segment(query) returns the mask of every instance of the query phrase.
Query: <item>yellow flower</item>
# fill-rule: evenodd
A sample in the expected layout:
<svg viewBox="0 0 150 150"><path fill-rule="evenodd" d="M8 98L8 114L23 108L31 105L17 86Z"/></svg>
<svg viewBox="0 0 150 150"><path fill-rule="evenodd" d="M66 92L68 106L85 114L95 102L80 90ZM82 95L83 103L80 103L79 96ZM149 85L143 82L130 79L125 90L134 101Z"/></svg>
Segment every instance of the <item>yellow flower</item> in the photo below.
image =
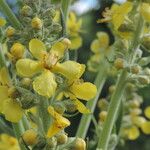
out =
<svg viewBox="0 0 150 150"><path fill-rule="evenodd" d="M10 82L8 74L6 68L2 68L0 71L0 83L3 85L0 85L0 104L1 102L0 108L0 112L4 114L6 119L7 120L11 122L17 123L22 117L23 113L23 110L20 105L14 98L9 95L9 90L10 90L12 86Z"/></svg>
<svg viewBox="0 0 150 150"><path fill-rule="evenodd" d="M145 116L150 119L150 106L148 106L144 111Z"/></svg>
<svg viewBox="0 0 150 150"><path fill-rule="evenodd" d="M51 126L49 128L47 133L47 137L51 138L51 137L55 135L70 125L70 121L67 119L63 117L63 116L56 112L52 106L49 106L48 109L48 111L53 118L53 122Z"/></svg>
<svg viewBox="0 0 150 150"><path fill-rule="evenodd" d="M135 126L133 126L129 128L125 130L125 131L127 135L128 139L133 140L137 139L139 137L140 133L139 129Z"/></svg>
<svg viewBox="0 0 150 150"><path fill-rule="evenodd" d="M10 136L6 134L1 134L0 137L0 150L20 150L19 145L17 139L15 139L15 138Z"/></svg>
<svg viewBox="0 0 150 150"><path fill-rule="evenodd" d="M100 53L101 52L102 52L108 48L109 44L109 37L107 33L105 32L98 32L97 35L98 38L94 40L91 44L91 48L92 52L94 52L96 54Z"/></svg>
<svg viewBox="0 0 150 150"><path fill-rule="evenodd" d="M46 50L46 48L43 42L37 39L32 39L29 44L29 49L32 54L37 60L25 59L21 59L17 61L16 66L16 67L18 74L24 77L31 77L35 75L36 74L41 72L41 75L40 75L34 79L33 83L33 87L35 91L39 94L43 96L50 97L54 94L55 90L56 90L57 84L55 80L55 76L52 73L52 72L57 73L59 73L66 77L67 79L71 80L74 78L78 78L83 72L85 67L82 65L73 61L67 61L63 63L60 63L58 62L60 58L64 55L64 51L66 50L66 44L63 43L64 41L56 43L52 46L52 48L49 53Z"/></svg>
<svg viewBox="0 0 150 150"><path fill-rule="evenodd" d="M84 114L90 113L90 110L87 108L86 107L83 103L78 100L79 99L88 101L89 100L95 97L96 93L97 93L97 89L95 85L89 82L81 82L81 80L77 79L69 83L68 84L68 88L65 88L67 89L63 91L63 95L66 97L70 97L71 101L72 99L75 105L76 105L77 109L80 113L86 113Z"/></svg>
<svg viewBox="0 0 150 150"><path fill-rule="evenodd" d="M141 129L143 132L143 133L148 134L150 134L150 121L146 121L142 124Z"/></svg>
<svg viewBox="0 0 150 150"><path fill-rule="evenodd" d="M106 22L110 21L113 25L115 30L119 30L118 29L124 22L127 17L128 13L132 10L133 6L134 5L130 2L126 2L121 5L117 5L117 4L112 5L111 9L110 10L108 9L107 8L103 14L104 19L100 19L99 18L98 23Z"/></svg>
<svg viewBox="0 0 150 150"><path fill-rule="evenodd" d="M5 26L6 22L6 20L4 18L0 17L0 27Z"/></svg>
<svg viewBox="0 0 150 150"><path fill-rule="evenodd" d="M72 44L71 45L71 49L74 50L79 49L77 48L81 47L82 43L82 39L79 34L81 29L82 24L82 20L81 19L77 20L75 13L71 12L70 12L67 24L67 31L70 38Z"/></svg>
<svg viewBox="0 0 150 150"><path fill-rule="evenodd" d="M150 4L146 3L142 3L140 9L140 11L145 20L149 22L150 20Z"/></svg>

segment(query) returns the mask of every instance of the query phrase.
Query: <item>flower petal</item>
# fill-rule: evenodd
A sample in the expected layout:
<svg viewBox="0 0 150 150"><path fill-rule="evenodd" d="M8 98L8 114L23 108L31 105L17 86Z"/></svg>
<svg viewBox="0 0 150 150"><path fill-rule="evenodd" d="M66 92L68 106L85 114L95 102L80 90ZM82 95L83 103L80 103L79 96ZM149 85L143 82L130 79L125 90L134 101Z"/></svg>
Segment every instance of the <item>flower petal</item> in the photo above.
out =
<svg viewBox="0 0 150 150"><path fill-rule="evenodd" d="M77 37L73 37L69 40L71 40L71 48L72 50L76 50L80 48L82 44L82 38L79 36L75 36Z"/></svg>
<svg viewBox="0 0 150 150"><path fill-rule="evenodd" d="M56 42L52 47L50 51L52 53L56 55L56 57L57 55L59 59L63 57L64 55L64 53L67 48L68 47L64 44L62 43L64 42L58 41L60 42Z"/></svg>
<svg viewBox="0 0 150 150"><path fill-rule="evenodd" d="M8 72L6 68L4 67L0 69L0 81L2 84L3 85L9 85L10 84L10 80Z"/></svg>
<svg viewBox="0 0 150 150"><path fill-rule="evenodd" d="M35 80L33 82L33 87L35 91L39 94L43 96L50 97L54 94L57 86L57 84L54 78L54 76L50 71L46 70L42 73L42 74L35 78Z"/></svg>
<svg viewBox="0 0 150 150"><path fill-rule="evenodd" d="M46 48L43 42L37 39L32 39L29 43L29 49L30 51L34 57L40 60L43 58L44 54L46 54Z"/></svg>
<svg viewBox="0 0 150 150"><path fill-rule="evenodd" d="M128 137L130 140L134 140L138 138L140 134L140 133L139 129L135 126L132 127L128 129L127 128L127 133Z"/></svg>
<svg viewBox="0 0 150 150"><path fill-rule="evenodd" d="M6 20L4 18L0 17L0 27L5 26L6 22Z"/></svg>
<svg viewBox="0 0 150 150"><path fill-rule="evenodd" d="M4 102L8 97L8 87L6 86L0 86L0 112L2 112L2 110Z"/></svg>
<svg viewBox="0 0 150 150"><path fill-rule="evenodd" d="M147 121L142 124L141 129L142 130L144 134L150 134L150 121Z"/></svg>
<svg viewBox="0 0 150 150"><path fill-rule="evenodd" d="M54 112L54 108L51 106L49 106L48 109L48 111L54 119L54 121L51 126L50 126L48 130L47 137L49 137L49 138L60 132L62 130L70 125L70 121L69 120L65 118L61 115L55 111Z"/></svg>
<svg viewBox="0 0 150 150"><path fill-rule="evenodd" d="M89 100L95 97L97 92L97 89L95 85L89 82L80 83L78 82L74 82L74 83L70 88L70 90L77 98L85 100Z"/></svg>
<svg viewBox="0 0 150 150"><path fill-rule="evenodd" d="M78 62L70 61L64 61L66 62L59 64L61 63L57 63L52 70L53 71L57 73L59 73L63 75L67 78L71 80L74 79L80 78L81 77L85 70L85 65L77 63Z"/></svg>
<svg viewBox="0 0 150 150"><path fill-rule="evenodd" d="M6 120L10 121L11 122L16 123L22 118L23 114L23 110L20 105L17 101L9 98L10 99L5 100L3 107L3 113L5 116Z"/></svg>
<svg viewBox="0 0 150 150"><path fill-rule="evenodd" d="M42 66L39 62L31 60L32 59L21 59L17 61L16 66L16 67L18 74L24 77L31 77L42 70Z"/></svg>
<svg viewBox="0 0 150 150"><path fill-rule="evenodd" d="M75 104L76 105L79 112L85 114L89 114L90 112L90 111L83 103L76 99L74 100L73 100Z"/></svg>

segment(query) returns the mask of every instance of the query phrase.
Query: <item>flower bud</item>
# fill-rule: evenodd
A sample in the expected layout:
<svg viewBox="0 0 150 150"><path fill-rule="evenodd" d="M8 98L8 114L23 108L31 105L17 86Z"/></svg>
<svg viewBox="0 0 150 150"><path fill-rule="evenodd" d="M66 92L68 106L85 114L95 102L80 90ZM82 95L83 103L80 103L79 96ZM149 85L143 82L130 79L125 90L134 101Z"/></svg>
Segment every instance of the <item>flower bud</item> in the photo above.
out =
<svg viewBox="0 0 150 150"><path fill-rule="evenodd" d="M53 106L56 112L60 113L58 114L63 114L65 112L65 108L62 104L58 103Z"/></svg>
<svg viewBox="0 0 150 150"><path fill-rule="evenodd" d="M150 68L145 68L144 71L145 75L150 76Z"/></svg>
<svg viewBox="0 0 150 150"><path fill-rule="evenodd" d="M14 28L10 26L10 28L9 26L6 30L6 36L9 37L13 36L15 32L15 29Z"/></svg>
<svg viewBox="0 0 150 150"><path fill-rule="evenodd" d="M16 98L19 96L19 93L15 87L10 87L8 90L8 96L15 99Z"/></svg>
<svg viewBox="0 0 150 150"><path fill-rule="evenodd" d="M108 106L108 103L106 99L103 98L99 100L98 103L98 107L102 110L107 110Z"/></svg>
<svg viewBox="0 0 150 150"><path fill-rule="evenodd" d="M140 106L140 102L139 101L135 99L136 100L132 100L129 102L129 106L132 108L139 108Z"/></svg>
<svg viewBox="0 0 150 150"><path fill-rule="evenodd" d="M43 25L42 20L40 18L36 17L32 19L31 24L32 28L37 29L41 29Z"/></svg>
<svg viewBox="0 0 150 150"><path fill-rule="evenodd" d="M57 144L57 139L54 137L47 139L47 148L55 148Z"/></svg>
<svg viewBox="0 0 150 150"><path fill-rule="evenodd" d="M145 47L148 52L150 52L150 36L144 36L143 38L142 36L141 42L144 47Z"/></svg>
<svg viewBox="0 0 150 150"><path fill-rule="evenodd" d="M65 133L61 133L57 135L56 136L58 146L59 145L67 143L68 139L68 137Z"/></svg>
<svg viewBox="0 0 150 150"><path fill-rule="evenodd" d="M71 113L75 112L77 110L77 106L71 101L69 101L65 103L66 110Z"/></svg>
<svg viewBox="0 0 150 150"><path fill-rule="evenodd" d="M85 141L81 138L77 138L75 141L74 146L73 144L72 150L86 150L86 145Z"/></svg>
<svg viewBox="0 0 150 150"><path fill-rule="evenodd" d="M99 113L99 117L100 121L104 122L107 116L107 112L105 111L103 111Z"/></svg>
<svg viewBox="0 0 150 150"><path fill-rule="evenodd" d="M115 85L111 85L109 88L109 93L112 94L115 90L116 89Z"/></svg>
<svg viewBox="0 0 150 150"><path fill-rule="evenodd" d="M14 43L10 50L11 53L15 59L19 59L22 58L25 50L25 48L22 44L18 43Z"/></svg>
<svg viewBox="0 0 150 150"><path fill-rule="evenodd" d="M125 65L124 62L125 61L121 58L117 58L114 63L114 65L119 71L119 69L123 69Z"/></svg>
<svg viewBox="0 0 150 150"><path fill-rule="evenodd" d="M29 78L24 78L21 80L21 84L25 87L29 87L31 84L32 80Z"/></svg>
<svg viewBox="0 0 150 150"><path fill-rule="evenodd" d="M142 84L146 85L150 83L150 81L148 77L144 75L142 75L138 77L138 81Z"/></svg>
<svg viewBox="0 0 150 150"><path fill-rule="evenodd" d="M33 12L31 7L27 5L23 6L20 13L22 14L20 15L27 16L31 16Z"/></svg>
<svg viewBox="0 0 150 150"><path fill-rule="evenodd" d="M141 69L140 67L141 66L135 65L131 67L131 72L134 74L138 74L139 73Z"/></svg>
<svg viewBox="0 0 150 150"><path fill-rule="evenodd" d="M52 18L54 18L56 14L56 10L52 8L51 8L47 10L46 9L46 14L44 15L48 15Z"/></svg>
<svg viewBox="0 0 150 150"><path fill-rule="evenodd" d="M32 129L28 129L30 130L27 130L23 133L22 138L24 140L25 144L29 145L33 145L37 143L38 139L37 138L37 133Z"/></svg>

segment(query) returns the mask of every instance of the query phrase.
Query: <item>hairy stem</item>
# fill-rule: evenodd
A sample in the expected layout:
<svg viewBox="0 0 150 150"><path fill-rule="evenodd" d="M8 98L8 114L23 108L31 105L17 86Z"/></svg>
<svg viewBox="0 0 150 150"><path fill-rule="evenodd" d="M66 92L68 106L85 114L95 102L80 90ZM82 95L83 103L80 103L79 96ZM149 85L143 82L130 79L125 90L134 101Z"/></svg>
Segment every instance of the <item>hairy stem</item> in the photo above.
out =
<svg viewBox="0 0 150 150"><path fill-rule="evenodd" d="M109 106L108 113L106 120L104 124L103 129L99 138L99 140L97 150L103 149L101 150L107 150L108 145L110 137L110 135L112 131L116 118L118 109L119 109L120 104L122 96L124 92L126 80L128 76L126 69L124 69L121 74L118 80L116 85L116 89L111 98L111 101ZM139 41L143 28L144 21L143 20L141 16L140 15L137 24L135 33L129 49L131 55L130 56L129 61L132 65L134 63L135 59L135 57L136 51L139 45Z"/></svg>

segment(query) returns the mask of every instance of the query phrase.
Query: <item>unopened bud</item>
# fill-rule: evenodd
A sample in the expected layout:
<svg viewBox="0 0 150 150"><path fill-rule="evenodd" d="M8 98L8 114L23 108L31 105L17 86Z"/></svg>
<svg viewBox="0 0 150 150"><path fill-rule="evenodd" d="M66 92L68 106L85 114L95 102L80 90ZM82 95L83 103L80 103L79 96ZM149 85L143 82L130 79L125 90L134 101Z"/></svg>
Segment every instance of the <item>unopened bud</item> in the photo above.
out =
<svg viewBox="0 0 150 150"><path fill-rule="evenodd" d="M65 133L61 133L57 135L56 136L58 146L59 145L67 143L68 139L68 137Z"/></svg>
<svg viewBox="0 0 150 150"><path fill-rule="evenodd" d="M8 27L6 30L6 36L9 37L13 36L15 32L15 29L12 27Z"/></svg>
<svg viewBox="0 0 150 150"><path fill-rule="evenodd" d="M115 90L116 89L115 85L111 85L109 88L109 93L112 94Z"/></svg>
<svg viewBox="0 0 150 150"><path fill-rule="evenodd" d="M135 65L131 67L131 72L134 74L138 74L139 73L141 69L140 67L141 66Z"/></svg>
<svg viewBox="0 0 150 150"><path fill-rule="evenodd" d="M150 81L148 77L143 75L142 75L138 77L138 80L140 83L145 85L150 83Z"/></svg>
<svg viewBox="0 0 150 150"><path fill-rule="evenodd" d="M18 59L22 58L25 50L25 48L22 44L18 43L14 43L10 50L10 51L14 58Z"/></svg>
<svg viewBox="0 0 150 150"><path fill-rule="evenodd" d="M52 148L56 147L57 143L57 139L54 137L47 139L47 148Z"/></svg>
<svg viewBox="0 0 150 150"><path fill-rule="evenodd" d="M25 131L23 135L22 136L23 141L24 139L25 144L29 145L33 145L37 143L38 139L37 138L37 133L32 129L28 129L30 130Z"/></svg>
<svg viewBox="0 0 150 150"><path fill-rule="evenodd" d="M120 58L117 58L114 63L114 65L119 71L119 69L123 69L125 65L124 63L124 59Z"/></svg>
<svg viewBox="0 0 150 150"><path fill-rule="evenodd" d="M42 20L40 18L36 17L34 18L33 18L31 22L32 28L37 29L41 29L43 25Z"/></svg>
<svg viewBox="0 0 150 150"><path fill-rule="evenodd" d="M62 28L60 24L56 23L52 23L54 24L51 26L51 32L56 33L57 33L61 32Z"/></svg>
<svg viewBox="0 0 150 150"><path fill-rule="evenodd" d="M106 99L103 98L99 100L98 103L98 107L102 110L107 110L108 106L108 103Z"/></svg>
<svg viewBox="0 0 150 150"><path fill-rule="evenodd" d="M31 7L27 5L23 6L20 13L22 14L20 15L27 16L31 16L33 12Z"/></svg>
<svg viewBox="0 0 150 150"><path fill-rule="evenodd" d="M107 112L105 111L103 111L99 113L99 117L100 121L104 122L107 116Z"/></svg>
<svg viewBox="0 0 150 150"><path fill-rule="evenodd" d="M142 45L145 47L148 52L150 52L150 36L144 36L141 41Z"/></svg>
<svg viewBox="0 0 150 150"><path fill-rule="evenodd" d="M85 141L81 138L77 138L75 141L74 146L73 144L72 150L86 150L86 145Z"/></svg>
<svg viewBox="0 0 150 150"><path fill-rule="evenodd" d="M29 87L31 84L32 80L29 78L24 78L21 80L21 84L25 87Z"/></svg>
<svg viewBox="0 0 150 150"><path fill-rule="evenodd" d="M63 114L65 110L65 106L64 108L63 104L58 103L53 106L56 112L60 113L58 114Z"/></svg>

